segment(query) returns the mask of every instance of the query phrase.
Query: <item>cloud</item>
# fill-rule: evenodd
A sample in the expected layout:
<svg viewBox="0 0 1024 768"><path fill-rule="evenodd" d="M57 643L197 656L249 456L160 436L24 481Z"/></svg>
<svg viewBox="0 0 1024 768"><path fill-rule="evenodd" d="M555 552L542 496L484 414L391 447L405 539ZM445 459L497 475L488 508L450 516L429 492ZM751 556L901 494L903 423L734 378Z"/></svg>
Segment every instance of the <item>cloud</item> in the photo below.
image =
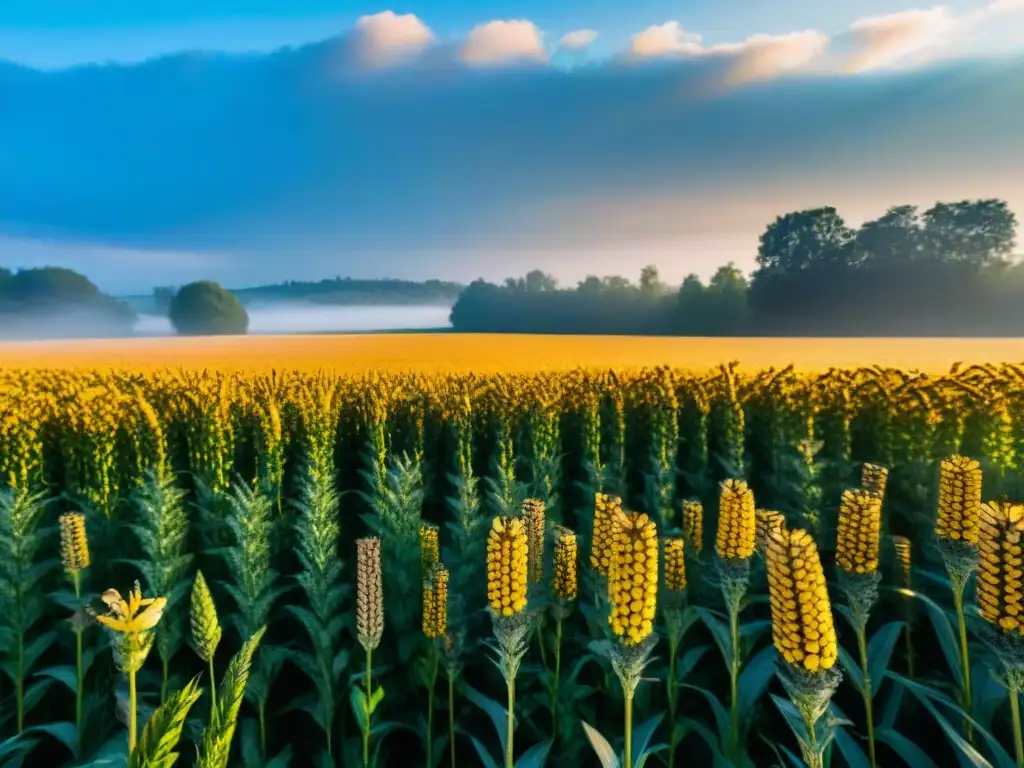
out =
<svg viewBox="0 0 1024 768"><path fill-rule="evenodd" d="M627 50L627 57L634 60L665 58L687 58L717 64L714 86L732 86L771 78L787 72L803 69L827 48L830 40L825 34L810 30L783 35L754 35L741 42L706 46L702 44L700 35L688 33L678 21L670 21L663 24L650 26L633 37Z"/></svg>
<svg viewBox="0 0 1024 768"><path fill-rule="evenodd" d="M627 50L627 56L636 59L644 59L686 55L699 55L704 50L701 44L701 36L687 32L678 21L669 21L662 24L650 26L632 37Z"/></svg>
<svg viewBox="0 0 1024 768"><path fill-rule="evenodd" d="M807 206L834 204L852 219L875 216L890 204L1000 195L1024 212L1024 158L1019 151L1024 61L956 61L869 78L821 68L823 36L811 31L708 46L678 25L661 25L675 53L649 67L618 58L569 71L553 66L473 67L547 60L539 31L528 22L498 22L478 27L462 44L429 42L410 19L387 14L360 29L375 51L420 51L415 60L374 79L331 77L329 54L352 45L351 37L265 55L175 56L140 64L42 72L0 63L0 92L19 107L0 118L0 237L4 263L19 264L23 243L62 243L63 250L32 250L34 264L48 259L84 270L100 282L133 280L142 290L155 280L195 279L206 270L228 284L319 278L325 275L498 278L539 265L563 275L590 269L591 256L634 275L647 256L676 253L662 273L752 256L760 230L779 213ZM705 89L709 72L718 83L762 82L757 88ZM440 70L421 65L433 52L453 65ZM801 70L815 77L773 78ZM640 52L658 50L650 34ZM460 52L469 66L453 66ZM97 259L100 248L118 255ZM178 262L165 254L190 254Z"/></svg>
<svg viewBox="0 0 1024 768"><path fill-rule="evenodd" d="M1007 14L1024 12L1024 0L996 0L989 6L988 10L995 14Z"/></svg>
<svg viewBox="0 0 1024 768"><path fill-rule="evenodd" d="M728 57L732 60L725 76L727 84L734 85L768 79L781 74L804 69L824 52L829 43L829 37L812 30L784 35L756 35L739 44L723 44L707 49L707 55Z"/></svg>
<svg viewBox="0 0 1024 768"><path fill-rule="evenodd" d="M475 27L468 35L460 50L460 59L468 65L488 67L518 62L547 62L547 54L544 48L541 31L531 22L526 20L496 20Z"/></svg>
<svg viewBox="0 0 1024 768"><path fill-rule="evenodd" d="M964 20L955 16L945 7L940 6L926 10L910 10L886 15L864 18L857 21L834 42L834 48L842 57L841 69L848 73L856 73L906 63L908 59L915 63L921 63L922 59L936 55L939 49L944 46L962 25Z"/></svg>
<svg viewBox="0 0 1024 768"><path fill-rule="evenodd" d="M435 42L434 33L414 14L399 15L389 10L372 15L364 15L357 20L350 35L350 42L359 61L365 65L372 67L394 65L422 53L426 48Z"/></svg>
<svg viewBox="0 0 1024 768"><path fill-rule="evenodd" d="M566 50L579 51L587 48L594 42L598 35L597 31L589 29L579 29L567 33L561 38L559 43L560 47Z"/></svg>

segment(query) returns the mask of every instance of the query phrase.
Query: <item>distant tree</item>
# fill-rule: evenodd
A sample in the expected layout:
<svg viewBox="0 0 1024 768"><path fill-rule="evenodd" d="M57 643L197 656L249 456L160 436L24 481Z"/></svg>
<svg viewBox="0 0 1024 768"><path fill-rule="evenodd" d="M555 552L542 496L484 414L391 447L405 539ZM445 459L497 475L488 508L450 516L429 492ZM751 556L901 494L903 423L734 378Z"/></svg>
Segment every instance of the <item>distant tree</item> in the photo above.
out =
<svg viewBox="0 0 1024 768"><path fill-rule="evenodd" d="M237 298L218 284L210 281L200 281L185 285L176 294L170 303L169 312L170 319L177 332L184 335L210 335L245 334L248 329L249 319L247 311Z"/></svg>
<svg viewBox="0 0 1024 768"><path fill-rule="evenodd" d="M889 263L910 263L934 255L925 251L922 222L917 207L910 205L902 205L889 208L883 216L863 224L856 233L854 241L857 260L861 262L873 262L883 260Z"/></svg>
<svg viewBox="0 0 1024 768"><path fill-rule="evenodd" d="M993 199L939 203L924 213L924 240L929 251L940 256L943 260L981 266L1005 260L1012 254L1015 240L1017 220L1005 201Z"/></svg>
<svg viewBox="0 0 1024 768"><path fill-rule="evenodd" d="M598 295L603 291L604 287L601 279L593 275L588 275L584 280L579 283L576 289L578 293L585 295L594 296Z"/></svg>
<svg viewBox="0 0 1024 768"><path fill-rule="evenodd" d="M44 335L117 334L129 331L136 320L136 314L126 303L105 294L85 276L72 270L58 267L23 269L14 273L0 269L0 317L8 331L20 327L31 335L37 331Z"/></svg>
<svg viewBox="0 0 1024 768"><path fill-rule="evenodd" d="M675 327L676 332L683 335L704 335L708 330L707 305L707 290L698 275L692 273L686 277L681 285L677 294L677 299Z"/></svg>
<svg viewBox="0 0 1024 768"><path fill-rule="evenodd" d="M748 284L745 276L734 264L730 263L719 268L712 277L705 291L705 300L708 325L719 335L739 335L745 333L748 319Z"/></svg>
<svg viewBox="0 0 1024 768"><path fill-rule="evenodd" d="M658 269L655 265L647 265L641 271L639 283L639 288L642 295L649 298L656 298L665 295L668 291L668 287L660 281Z"/></svg>
<svg viewBox="0 0 1024 768"><path fill-rule="evenodd" d="M807 269L815 265L833 261L840 261L848 255L848 248L855 235L833 207L824 207L785 214L769 225L761 236L756 262L760 268L791 272Z"/></svg>
<svg viewBox="0 0 1024 768"><path fill-rule="evenodd" d="M557 281L553 276L540 270L532 270L525 275L525 290L530 293L548 292L557 290Z"/></svg>
<svg viewBox="0 0 1024 768"><path fill-rule="evenodd" d="M636 290L635 286L626 278L619 276L608 276L601 279L605 290L610 293L628 293Z"/></svg>

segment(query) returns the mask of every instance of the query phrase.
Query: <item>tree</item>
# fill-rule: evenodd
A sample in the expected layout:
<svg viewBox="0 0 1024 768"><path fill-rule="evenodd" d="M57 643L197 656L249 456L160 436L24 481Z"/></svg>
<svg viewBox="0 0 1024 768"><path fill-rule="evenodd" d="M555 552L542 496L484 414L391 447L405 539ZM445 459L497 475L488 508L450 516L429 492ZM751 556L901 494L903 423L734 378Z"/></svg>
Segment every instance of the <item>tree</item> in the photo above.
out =
<svg viewBox="0 0 1024 768"><path fill-rule="evenodd" d="M986 265L1005 260L1012 254L1016 235L1017 218L1004 201L995 198L951 203L938 203L923 214L925 243L930 252L945 261L958 262L979 266Z"/></svg>
<svg viewBox="0 0 1024 768"><path fill-rule="evenodd" d="M131 330L137 318L136 313L126 303L105 294L85 276L66 268L45 267L19 270L15 273L0 269L0 320L4 336L29 338L123 335Z"/></svg>
<svg viewBox="0 0 1024 768"><path fill-rule="evenodd" d="M199 281L183 286L172 299L169 309L169 317L177 332L184 335L204 335L245 334L248 329L249 319L247 311L237 298L218 284L210 281Z"/></svg>
<svg viewBox="0 0 1024 768"><path fill-rule="evenodd" d="M703 335L707 328L707 290L698 275L691 274L686 277L681 285L677 294L676 316L675 327L676 332L685 335Z"/></svg>
<svg viewBox="0 0 1024 768"><path fill-rule="evenodd" d="M527 273L525 277L525 290L530 293L548 292L557 290L557 281L553 276L540 270L535 269Z"/></svg>
<svg viewBox="0 0 1024 768"><path fill-rule="evenodd" d="M667 294L667 286L660 281L658 269L655 265L647 265L641 271L639 285L641 294L650 298L656 298Z"/></svg>
<svg viewBox="0 0 1024 768"><path fill-rule="evenodd" d="M633 284L626 278L619 276L608 276L601 279L604 287L605 291L612 293L626 293L635 291Z"/></svg>
<svg viewBox="0 0 1024 768"><path fill-rule="evenodd" d="M842 260L849 257L849 246L855 235L833 207L819 208L789 213L779 217L769 225L761 236L756 260L759 267L784 272L794 272L807 269L817 264Z"/></svg>
<svg viewBox="0 0 1024 768"><path fill-rule="evenodd" d="M890 263L908 263L932 255L924 251L923 230L920 216L916 206L903 205L889 208L883 216L863 224L857 232L855 238L855 248L858 260L864 262L872 262L880 260Z"/></svg>
<svg viewBox="0 0 1024 768"><path fill-rule="evenodd" d="M743 333L746 327L748 316L747 294L748 284L745 276L732 262L719 268L713 276L706 290L706 297L713 320L713 325L722 335L733 335Z"/></svg>
<svg viewBox="0 0 1024 768"><path fill-rule="evenodd" d="M581 294L591 296L597 296L602 292L604 287L600 278L593 275L588 275L584 280L579 283L576 290Z"/></svg>

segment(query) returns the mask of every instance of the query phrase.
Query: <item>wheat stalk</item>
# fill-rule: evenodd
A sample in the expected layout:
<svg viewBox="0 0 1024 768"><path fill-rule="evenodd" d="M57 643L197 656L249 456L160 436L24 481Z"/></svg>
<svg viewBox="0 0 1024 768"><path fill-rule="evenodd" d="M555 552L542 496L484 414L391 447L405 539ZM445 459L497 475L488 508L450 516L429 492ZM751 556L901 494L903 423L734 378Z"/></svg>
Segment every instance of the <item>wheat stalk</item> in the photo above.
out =
<svg viewBox="0 0 1024 768"><path fill-rule="evenodd" d="M231 745L250 672L254 655L267 628L261 627L248 639L231 661L220 686L222 694L219 704L213 710L210 723L204 732L199 744L196 764L197 768L227 768L231 749Z"/></svg>

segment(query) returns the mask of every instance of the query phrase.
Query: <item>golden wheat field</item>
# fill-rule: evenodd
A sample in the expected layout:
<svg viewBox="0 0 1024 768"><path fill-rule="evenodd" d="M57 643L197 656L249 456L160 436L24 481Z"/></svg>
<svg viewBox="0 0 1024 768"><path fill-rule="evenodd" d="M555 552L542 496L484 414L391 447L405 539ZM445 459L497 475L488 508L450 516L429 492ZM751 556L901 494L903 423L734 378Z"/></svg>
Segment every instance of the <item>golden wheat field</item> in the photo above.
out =
<svg viewBox="0 0 1024 768"><path fill-rule="evenodd" d="M0 343L0 366L36 368L60 367L129 368L140 371L179 366L192 369L213 368L227 371L284 369L299 370L332 369L340 373L360 373L372 370L435 373L465 373L524 372L578 368L631 368L663 365L701 371L735 359L750 370L793 365L799 370L818 373L833 367L853 368L878 365L936 373L946 373L954 362L981 364L1024 359L1024 338L989 339L967 338L689 338L460 334L372 334L368 335L318 335L13 342Z"/></svg>

